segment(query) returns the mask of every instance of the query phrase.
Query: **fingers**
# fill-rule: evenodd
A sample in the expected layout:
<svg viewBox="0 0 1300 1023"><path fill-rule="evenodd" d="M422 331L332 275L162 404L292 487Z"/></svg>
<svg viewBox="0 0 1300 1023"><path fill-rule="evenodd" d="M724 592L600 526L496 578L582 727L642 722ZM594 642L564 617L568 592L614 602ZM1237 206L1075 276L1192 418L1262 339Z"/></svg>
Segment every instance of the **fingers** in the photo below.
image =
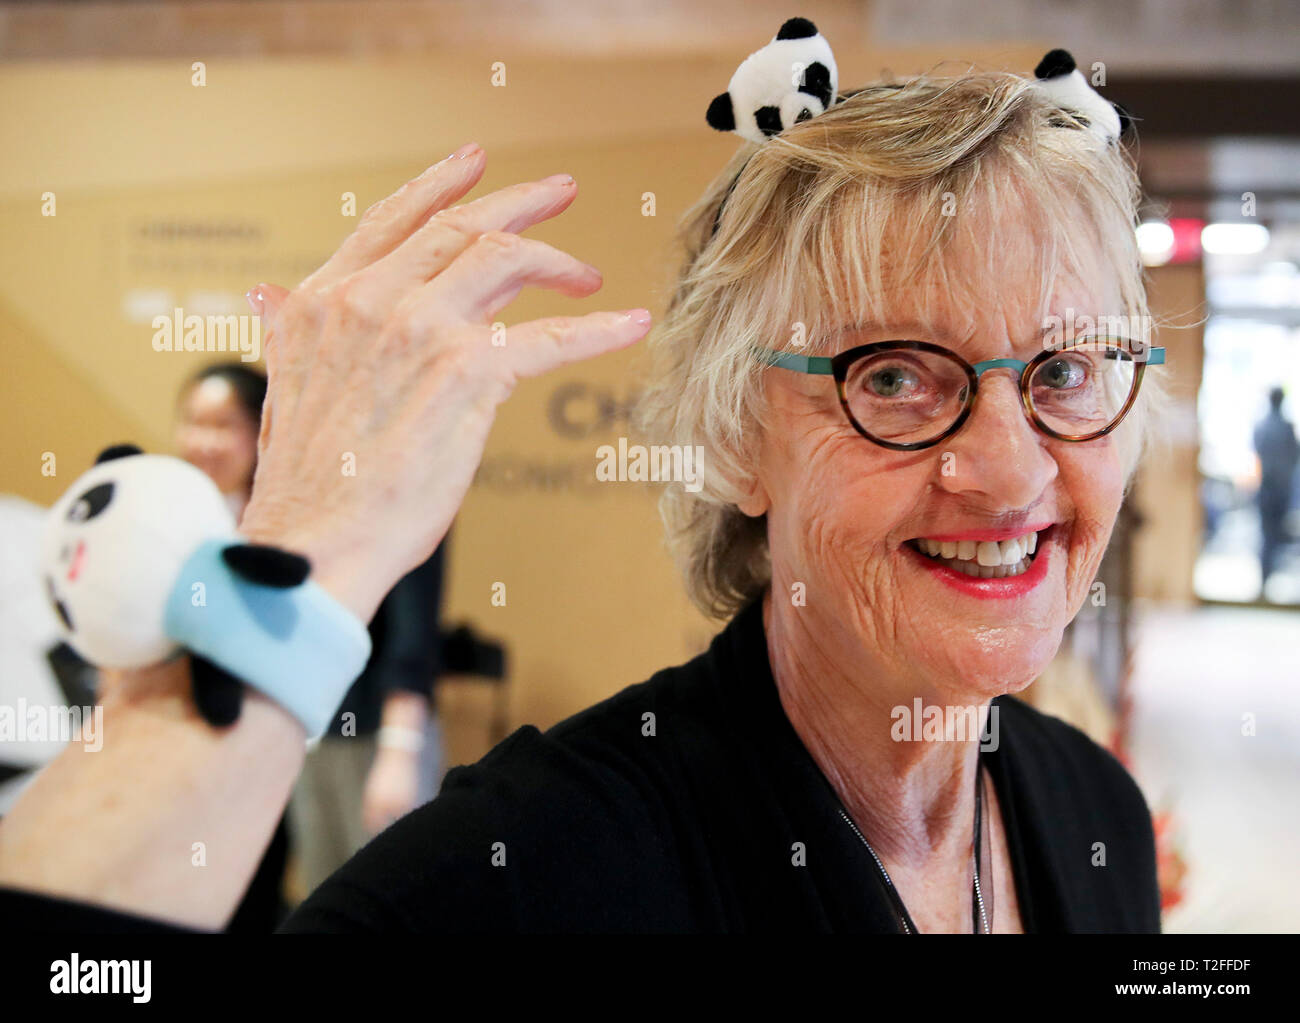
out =
<svg viewBox="0 0 1300 1023"><path fill-rule="evenodd" d="M335 283L372 264L396 248L433 215L456 202L471 190L481 177L485 166L485 157L481 148L472 142L430 167L389 196L368 209L356 229L325 264L301 283L315 287L324 287Z"/></svg>
<svg viewBox="0 0 1300 1023"><path fill-rule="evenodd" d="M268 325L274 318L289 293L288 289L276 285L263 282L248 291L245 297L254 314L262 318L264 325Z"/></svg>
<svg viewBox="0 0 1300 1023"><path fill-rule="evenodd" d="M248 304L260 321L260 334L262 341L262 354L267 364L268 374L273 369L274 352L275 325L281 308L290 295L289 291L282 287L264 282L249 290L245 296Z"/></svg>
<svg viewBox="0 0 1300 1023"><path fill-rule="evenodd" d="M490 231L481 235L449 267L421 289L416 300L418 306L438 311L439 319L478 324L491 320L527 285L546 287L571 297L586 297L600 288L604 280L595 268L548 244L504 231Z"/></svg>
<svg viewBox="0 0 1300 1023"><path fill-rule="evenodd" d="M466 204L445 209L437 213L372 268L371 272L391 277L393 285L400 289L429 280L443 270L481 235L491 231L503 231L517 234L564 211L576 197L576 184L570 175L558 174L545 179L512 185Z"/></svg>
<svg viewBox="0 0 1300 1023"><path fill-rule="evenodd" d="M536 376L556 368L627 347L645 335L650 326L651 316L647 310L636 309L623 312L596 312L576 317L556 317L536 320L508 328L502 351L509 364L509 371L517 378Z"/></svg>

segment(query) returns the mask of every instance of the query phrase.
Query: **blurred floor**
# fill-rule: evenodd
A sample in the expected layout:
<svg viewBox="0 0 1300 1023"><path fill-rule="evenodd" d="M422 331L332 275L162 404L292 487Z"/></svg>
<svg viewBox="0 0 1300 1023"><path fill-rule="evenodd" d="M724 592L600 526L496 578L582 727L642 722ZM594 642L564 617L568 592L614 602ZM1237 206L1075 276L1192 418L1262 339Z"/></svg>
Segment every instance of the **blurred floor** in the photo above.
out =
<svg viewBox="0 0 1300 1023"><path fill-rule="evenodd" d="M1194 585L1196 594L1205 600L1252 602L1261 598L1280 604L1300 604L1300 545L1293 543L1280 550L1275 570L1262 593L1259 557L1260 543L1260 516L1252 504L1223 512L1214 534L1197 560Z"/></svg>
<svg viewBox="0 0 1300 1023"><path fill-rule="evenodd" d="M1300 932L1300 818L1294 792L1300 773L1300 612L1210 607L1178 610L1150 607L1140 614L1134 686L1133 769L1154 811L1172 810L1175 836L1187 865L1183 902L1165 913L1166 932ZM1246 714L1254 715L1254 735L1247 735Z"/></svg>

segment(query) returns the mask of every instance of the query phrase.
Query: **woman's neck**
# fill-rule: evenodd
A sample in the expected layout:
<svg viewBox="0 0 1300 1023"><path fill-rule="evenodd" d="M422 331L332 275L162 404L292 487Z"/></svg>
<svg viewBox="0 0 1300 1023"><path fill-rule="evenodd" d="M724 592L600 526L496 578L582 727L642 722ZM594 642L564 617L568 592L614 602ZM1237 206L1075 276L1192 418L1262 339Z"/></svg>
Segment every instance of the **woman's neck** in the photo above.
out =
<svg viewBox="0 0 1300 1023"><path fill-rule="evenodd" d="M973 831L975 773L979 743L978 735L947 741L915 741L912 721L918 696L924 705L960 708L970 705L982 729L988 708L973 701L963 704L959 694L918 691L915 682L892 677L864 651L837 651L835 646L852 640L828 630L843 629L843 623L820 621L810 607L786 607L772 600L770 588L762 606L769 656L783 708L794 729L878 855L903 870L926 871L938 865L962 864L969 855ZM863 672L845 675L840 663L862 663Z"/></svg>

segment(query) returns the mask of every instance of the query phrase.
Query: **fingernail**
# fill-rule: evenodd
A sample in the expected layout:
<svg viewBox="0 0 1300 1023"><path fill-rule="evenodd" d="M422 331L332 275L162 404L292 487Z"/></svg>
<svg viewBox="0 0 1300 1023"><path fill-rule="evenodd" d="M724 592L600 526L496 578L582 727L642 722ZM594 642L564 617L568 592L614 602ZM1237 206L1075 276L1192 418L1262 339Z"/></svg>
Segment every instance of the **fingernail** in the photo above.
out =
<svg viewBox="0 0 1300 1023"><path fill-rule="evenodd" d="M245 296L247 302L255 315L261 315L264 307L264 302L260 285L248 291Z"/></svg>
<svg viewBox="0 0 1300 1023"><path fill-rule="evenodd" d="M574 184L574 179L571 174L564 173L562 174L556 174L544 179L544 183L565 186L569 186Z"/></svg>
<svg viewBox="0 0 1300 1023"><path fill-rule="evenodd" d="M651 315L649 311L643 308L626 310L621 314L639 325L647 325L651 320Z"/></svg>
<svg viewBox="0 0 1300 1023"><path fill-rule="evenodd" d="M481 147L476 143L468 143L451 154L447 159L463 159L468 157L481 151Z"/></svg>

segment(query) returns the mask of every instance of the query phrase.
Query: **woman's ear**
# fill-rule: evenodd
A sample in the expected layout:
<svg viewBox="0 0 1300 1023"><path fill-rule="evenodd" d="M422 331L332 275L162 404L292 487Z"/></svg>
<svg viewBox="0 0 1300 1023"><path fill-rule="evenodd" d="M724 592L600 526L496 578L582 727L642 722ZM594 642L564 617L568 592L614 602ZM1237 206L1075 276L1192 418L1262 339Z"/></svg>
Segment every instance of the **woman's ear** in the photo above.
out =
<svg viewBox="0 0 1300 1023"><path fill-rule="evenodd" d="M747 516L756 518L766 514L770 507L770 502L765 486L756 474L751 478L747 492L742 499L736 502L737 508Z"/></svg>

